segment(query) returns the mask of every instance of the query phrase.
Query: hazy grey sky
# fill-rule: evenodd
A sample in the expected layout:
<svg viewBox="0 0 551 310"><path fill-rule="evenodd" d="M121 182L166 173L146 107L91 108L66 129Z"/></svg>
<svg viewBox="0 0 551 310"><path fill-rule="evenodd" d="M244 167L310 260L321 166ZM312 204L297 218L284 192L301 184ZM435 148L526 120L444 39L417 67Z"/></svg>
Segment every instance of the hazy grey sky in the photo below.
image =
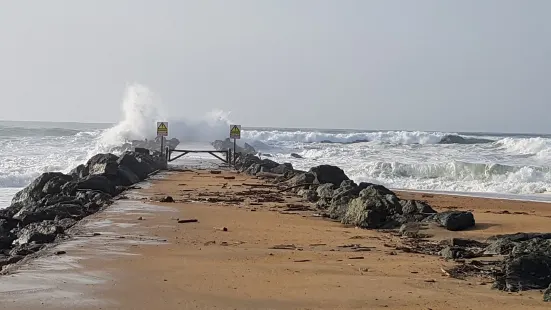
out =
<svg viewBox="0 0 551 310"><path fill-rule="evenodd" d="M379 129L513 131L518 132L551 132L551 0L379 0L216 0L50 0L20 1L0 0L0 119L106 122L116 122L121 115L120 106L126 83L137 82L146 85L159 96L172 115L195 116L216 108L232 112L231 118L245 126L272 126Z"/></svg>

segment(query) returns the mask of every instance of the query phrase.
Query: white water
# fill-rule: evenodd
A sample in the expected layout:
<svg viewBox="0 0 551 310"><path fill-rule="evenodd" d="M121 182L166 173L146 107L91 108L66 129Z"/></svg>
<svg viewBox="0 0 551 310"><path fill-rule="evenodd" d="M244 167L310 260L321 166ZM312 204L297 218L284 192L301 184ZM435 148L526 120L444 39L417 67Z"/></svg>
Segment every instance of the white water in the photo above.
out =
<svg viewBox="0 0 551 310"><path fill-rule="evenodd" d="M490 196L511 198L520 195L546 200L551 189L551 139L547 136L484 135L472 134L477 138L491 139L496 142L480 144L437 144L445 135L458 133L403 131L381 131L369 132L337 130L244 129L242 143L247 141L263 153L270 153L277 162L292 162L295 167L306 170L313 166L321 164L332 164L340 166L354 180L380 183L392 188L397 188L430 191L448 191L474 193L486 193ZM127 140L154 138L156 120L168 120L170 135L184 142L209 142L227 137L230 123L229 113L215 110L207 115L183 119L168 114L157 96L143 85L131 85L126 90L122 105L123 116L120 122L114 126L102 125L55 123L26 123L0 122L0 207L6 207L16 191L30 183L33 178L46 171L68 171L94 154L107 151ZM305 159L295 159L289 155L294 152L301 155ZM351 143L359 140L367 140L371 142ZM466 138L471 135L460 134ZM338 143L322 143L329 141Z"/></svg>

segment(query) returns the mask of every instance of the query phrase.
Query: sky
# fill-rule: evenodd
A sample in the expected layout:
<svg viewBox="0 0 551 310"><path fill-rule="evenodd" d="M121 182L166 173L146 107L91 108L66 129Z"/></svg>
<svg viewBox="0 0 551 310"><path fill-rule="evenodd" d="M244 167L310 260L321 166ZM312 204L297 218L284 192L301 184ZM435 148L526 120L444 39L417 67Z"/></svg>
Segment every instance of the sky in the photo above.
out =
<svg viewBox="0 0 551 310"><path fill-rule="evenodd" d="M189 118L201 116L214 109L231 111L231 120L247 127L252 126L514 132L551 133L551 39L551 1L545 0L379 0L114 0L24 0L16 1L0 0L0 119L87 122L116 122L122 117L121 104L127 84L138 82L153 91L170 115Z"/></svg>

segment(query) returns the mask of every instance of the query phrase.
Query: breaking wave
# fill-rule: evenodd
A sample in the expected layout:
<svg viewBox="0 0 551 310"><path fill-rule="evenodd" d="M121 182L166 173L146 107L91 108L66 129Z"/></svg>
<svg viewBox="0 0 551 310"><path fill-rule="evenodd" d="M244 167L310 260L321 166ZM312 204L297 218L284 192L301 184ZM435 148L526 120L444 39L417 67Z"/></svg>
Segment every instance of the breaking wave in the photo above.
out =
<svg viewBox="0 0 551 310"><path fill-rule="evenodd" d="M343 133L337 133L318 131L291 131L269 130L248 130L244 132L244 138L251 141L257 141L257 140L274 143L287 142L314 143L332 143L349 144L369 142L375 142L396 144L478 144L495 142L495 140L464 136L440 132L404 131L349 132Z"/></svg>
<svg viewBox="0 0 551 310"><path fill-rule="evenodd" d="M156 135L155 128L157 121L163 120L169 122L169 132L170 138L176 138L183 142L211 142L217 139L224 139L228 134L230 121L228 117L230 113L218 110L214 110L204 115L197 116L179 117L171 115L165 112L165 109L159 97L154 94L151 90L144 86L139 84L132 84L127 87L123 101L122 107L123 117L121 121L113 127L103 132L97 143L96 150L104 150L114 146L118 146L125 142L133 140L154 139Z"/></svg>

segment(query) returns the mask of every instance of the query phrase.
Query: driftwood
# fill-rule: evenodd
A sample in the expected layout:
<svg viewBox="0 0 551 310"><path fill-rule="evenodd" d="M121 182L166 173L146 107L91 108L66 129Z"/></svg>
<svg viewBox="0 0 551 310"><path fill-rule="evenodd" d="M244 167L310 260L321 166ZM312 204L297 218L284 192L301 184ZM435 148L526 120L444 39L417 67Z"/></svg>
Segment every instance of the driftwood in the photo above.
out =
<svg viewBox="0 0 551 310"><path fill-rule="evenodd" d="M184 219L182 220L178 220L178 223L195 223L199 221L196 219Z"/></svg>
<svg viewBox="0 0 551 310"><path fill-rule="evenodd" d="M242 183L243 186L256 187L277 187L277 185L269 184L260 184L246 183Z"/></svg>
<svg viewBox="0 0 551 310"><path fill-rule="evenodd" d="M297 185L296 185L282 189L283 190L281 190L277 192L280 193L291 190L292 189L293 189L304 186L310 186L315 184L312 183L305 183Z"/></svg>

